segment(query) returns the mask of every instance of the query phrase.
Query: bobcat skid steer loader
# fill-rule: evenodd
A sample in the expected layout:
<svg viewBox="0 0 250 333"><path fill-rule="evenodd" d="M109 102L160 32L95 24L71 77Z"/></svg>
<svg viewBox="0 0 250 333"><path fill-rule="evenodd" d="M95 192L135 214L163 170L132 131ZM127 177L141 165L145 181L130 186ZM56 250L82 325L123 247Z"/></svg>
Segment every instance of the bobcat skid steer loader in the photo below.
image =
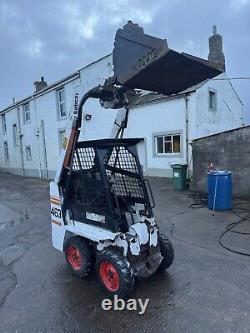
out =
<svg viewBox="0 0 250 333"><path fill-rule="evenodd" d="M66 259L73 273L79 277L85 277L94 266L102 289L110 296L126 297L132 292L136 278L147 278L159 270L165 270L172 264L174 257L174 249L169 239L161 233L153 215L154 201L148 180L144 179L136 147L141 138L123 138L123 133L127 125L129 110L129 96L136 95L136 88L171 95L183 90L189 86L220 74L219 70L210 64L169 49L166 41L144 34L143 29L129 21L127 25L117 31L113 53L114 76L106 80L104 85L95 87L84 94L79 104L78 111L73 115L66 147L61 154L59 165L55 179L50 186L52 233L53 246L57 249L65 252ZM117 119L114 125L117 131L113 138L88 141L79 141L84 111L84 103L90 98L97 98L105 108L117 109Z"/></svg>

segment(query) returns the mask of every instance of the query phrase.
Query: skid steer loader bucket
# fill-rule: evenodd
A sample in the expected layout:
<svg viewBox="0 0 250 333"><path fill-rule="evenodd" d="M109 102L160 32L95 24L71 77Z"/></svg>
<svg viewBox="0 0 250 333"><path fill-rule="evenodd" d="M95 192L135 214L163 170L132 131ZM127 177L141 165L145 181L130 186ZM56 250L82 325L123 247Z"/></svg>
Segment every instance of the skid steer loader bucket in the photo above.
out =
<svg viewBox="0 0 250 333"><path fill-rule="evenodd" d="M170 95L178 93L207 79L213 78L223 72L214 64L204 59L198 58L184 53L180 53L169 48L166 40L157 38L143 33L143 29L130 21L122 28L118 30L116 34L113 52L114 75L110 82L122 85L128 89L140 89Z"/></svg>

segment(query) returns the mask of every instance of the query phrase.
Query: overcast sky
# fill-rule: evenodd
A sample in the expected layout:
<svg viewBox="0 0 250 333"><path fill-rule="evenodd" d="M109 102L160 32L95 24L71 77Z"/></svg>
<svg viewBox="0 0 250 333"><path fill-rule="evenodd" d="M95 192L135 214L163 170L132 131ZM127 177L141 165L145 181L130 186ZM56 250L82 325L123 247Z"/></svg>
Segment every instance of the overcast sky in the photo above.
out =
<svg viewBox="0 0 250 333"><path fill-rule="evenodd" d="M0 63L0 109L10 104L13 96L20 100L34 92L33 82L43 76L49 84L60 79L96 59L103 56L112 51L115 32L130 19L142 26L145 32L162 38L166 38L171 48L205 58L208 54L208 38L211 34L213 25L217 25L218 32L224 37L224 50L226 61L227 72L230 77L250 77L250 0L123 0L11 0L0 0L0 38L1 42ZM247 122L250 122L250 80L232 81L244 105Z"/></svg>

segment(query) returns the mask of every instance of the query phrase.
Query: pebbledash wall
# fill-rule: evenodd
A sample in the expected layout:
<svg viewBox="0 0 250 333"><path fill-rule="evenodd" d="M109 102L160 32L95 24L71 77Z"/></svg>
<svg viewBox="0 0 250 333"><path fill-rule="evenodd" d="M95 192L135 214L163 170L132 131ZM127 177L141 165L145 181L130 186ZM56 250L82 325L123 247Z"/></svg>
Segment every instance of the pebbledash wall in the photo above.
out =
<svg viewBox="0 0 250 333"><path fill-rule="evenodd" d="M125 137L141 137L145 140L137 146L145 175L171 177L172 173L171 163L186 163L190 165L190 173L192 173L192 148L190 144L193 139L243 126L242 104L225 73L216 78L190 88L180 94L169 97L155 95L150 99L140 98L130 109L128 127L125 131ZM66 129L68 115L74 110L75 96L78 92L78 99L87 91L95 86L104 82L105 78L112 76L112 56L108 55L67 77L0 111L1 117L0 144L0 170L21 175L50 178L54 176L62 143L63 134ZM84 119L86 114L91 115L91 120L84 120L81 138L86 140L110 137L111 132L117 111L104 109L97 100L89 100L84 109ZM176 152L162 152L157 151L156 141L158 137L171 141L175 135L180 136L180 150ZM28 102L31 121L25 121L25 106ZM60 106L63 102L66 117L60 116ZM58 94L63 88L64 94L63 101L59 100ZM4 128L4 120L6 124L6 132Z"/></svg>

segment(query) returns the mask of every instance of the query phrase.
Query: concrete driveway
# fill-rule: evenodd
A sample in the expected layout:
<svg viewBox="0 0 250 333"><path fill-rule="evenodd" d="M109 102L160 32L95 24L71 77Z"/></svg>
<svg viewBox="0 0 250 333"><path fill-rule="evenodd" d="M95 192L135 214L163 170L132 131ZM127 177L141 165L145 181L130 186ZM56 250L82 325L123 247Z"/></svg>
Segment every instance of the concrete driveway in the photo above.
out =
<svg viewBox="0 0 250 333"><path fill-rule="evenodd" d="M175 260L168 272L158 273L149 279L139 282L131 298L151 299L144 316L135 311L104 311L101 307L101 302L105 297L99 289L94 272L85 279L78 279L72 276L65 262L64 255L53 249L51 245L49 210L49 182L40 180L0 174L0 332L118 332L242 332L250 332L250 259L224 250L218 245L218 238L228 223L234 221L238 218L231 213L216 213L214 217L208 208L192 209L187 206L192 202L187 193L174 192L170 181L165 179L150 179L157 204L155 214L162 231L168 234L173 241L175 249ZM250 237L246 235L231 234L225 237L226 244L241 250L250 252ZM250 231L250 223L247 221L241 224L241 230ZM248 203L243 207L250 207Z"/></svg>

